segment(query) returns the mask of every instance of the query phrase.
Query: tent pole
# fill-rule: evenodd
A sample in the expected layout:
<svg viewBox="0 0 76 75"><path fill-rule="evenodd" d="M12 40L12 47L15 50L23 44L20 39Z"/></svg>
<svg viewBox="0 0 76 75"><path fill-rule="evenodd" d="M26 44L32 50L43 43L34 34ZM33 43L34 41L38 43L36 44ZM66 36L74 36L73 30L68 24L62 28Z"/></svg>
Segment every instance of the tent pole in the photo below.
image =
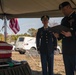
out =
<svg viewBox="0 0 76 75"><path fill-rule="evenodd" d="M4 17L4 39L5 43L7 39L7 19L5 15Z"/></svg>

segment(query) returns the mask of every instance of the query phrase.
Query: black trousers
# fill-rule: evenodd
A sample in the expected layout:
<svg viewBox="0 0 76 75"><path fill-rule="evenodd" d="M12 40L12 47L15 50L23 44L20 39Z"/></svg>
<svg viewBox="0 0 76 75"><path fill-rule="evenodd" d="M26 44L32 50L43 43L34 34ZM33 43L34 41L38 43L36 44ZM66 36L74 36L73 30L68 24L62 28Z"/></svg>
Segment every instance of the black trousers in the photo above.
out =
<svg viewBox="0 0 76 75"><path fill-rule="evenodd" d="M48 53L44 54L40 54L41 58L42 70L43 75L48 75L46 74L51 75L55 75L53 73L54 61L54 53L48 54L50 53L46 54Z"/></svg>
<svg viewBox="0 0 76 75"><path fill-rule="evenodd" d="M64 55L63 53L63 58L65 69L65 71L66 75L74 75L74 71L76 70L76 55Z"/></svg>

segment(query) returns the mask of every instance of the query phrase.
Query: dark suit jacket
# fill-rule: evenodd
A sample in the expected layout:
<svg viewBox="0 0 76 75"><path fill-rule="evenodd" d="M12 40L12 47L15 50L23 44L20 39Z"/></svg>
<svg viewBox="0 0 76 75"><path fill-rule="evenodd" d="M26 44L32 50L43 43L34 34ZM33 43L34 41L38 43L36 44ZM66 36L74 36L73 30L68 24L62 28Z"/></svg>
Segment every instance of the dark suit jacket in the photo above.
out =
<svg viewBox="0 0 76 75"><path fill-rule="evenodd" d="M66 37L60 34L59 40L62 39L62 50L63 54L76 54L76 13L74 12L68 17L64 17L62 20L61 25L65 26L71 29L70 30L70 31L72 35L71 37Z"/></svg>
<svg viewBox="0 0 76 75"><path fill-rule="evenodd" d="M36 37L36 42L37 50L38 50L42 53L48 53L46 52L51 53L53 53L55 47L56 49L57 45L57 41L53 34L52 33L50 29L50 27L48 27L45 31L44 27L40 28L39 27Z"/></svg>

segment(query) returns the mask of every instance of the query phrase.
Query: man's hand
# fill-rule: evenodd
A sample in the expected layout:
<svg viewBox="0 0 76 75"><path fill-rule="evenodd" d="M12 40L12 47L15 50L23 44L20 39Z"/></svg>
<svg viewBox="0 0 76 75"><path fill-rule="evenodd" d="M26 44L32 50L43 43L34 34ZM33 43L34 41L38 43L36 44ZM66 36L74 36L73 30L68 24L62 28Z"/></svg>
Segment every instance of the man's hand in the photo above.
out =
<svg viewBox="0 0 76 75"><path fill-rule="evenodd" d="M59 38L59 34L57 33L53 33L56 38Z"/></svg>
<svg viewBox="0 0 76 75"><path fill-rule="evenodd" d="M67 32L63 31L60 33L67 37L71 37L72 36L71 32Z"/></svg>

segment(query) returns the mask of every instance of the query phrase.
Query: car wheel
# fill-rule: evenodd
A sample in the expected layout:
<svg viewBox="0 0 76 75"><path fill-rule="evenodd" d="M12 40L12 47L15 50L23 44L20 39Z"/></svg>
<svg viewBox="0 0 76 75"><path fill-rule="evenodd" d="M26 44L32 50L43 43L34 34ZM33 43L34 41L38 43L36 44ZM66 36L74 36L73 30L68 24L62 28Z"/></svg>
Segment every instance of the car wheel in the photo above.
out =
<svg viewBox="0 0 76 75"><path fill-rule="evenodd" d="M36 48L35 47L31 47L30 51L31 50L36 50Z"/></svg>
<svg viewBox="0 0 76 75"><path fill-rule="evenodd" d="M25 54L25 51L19 51L20 54Z"/></svg>

